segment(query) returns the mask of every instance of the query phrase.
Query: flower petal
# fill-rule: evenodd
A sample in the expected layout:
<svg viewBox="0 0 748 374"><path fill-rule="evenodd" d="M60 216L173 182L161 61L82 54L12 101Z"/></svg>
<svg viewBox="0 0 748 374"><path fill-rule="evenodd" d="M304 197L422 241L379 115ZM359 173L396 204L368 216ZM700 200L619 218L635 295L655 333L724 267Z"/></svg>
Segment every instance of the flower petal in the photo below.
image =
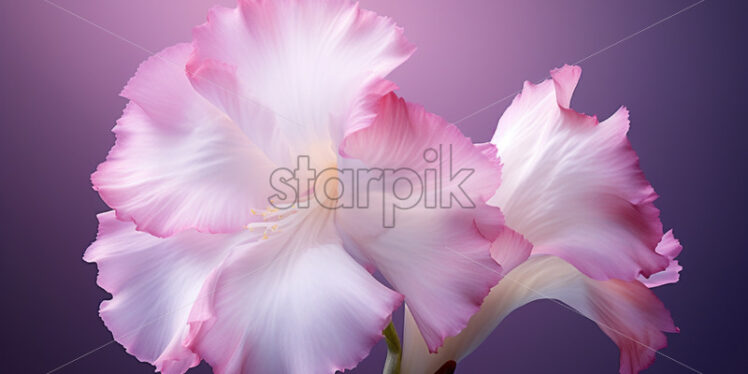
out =
<svg viewBox="0 0 748 374"><path fill-rule="evenodd" d="M500 166L498 160L487 157L483 149L474 146L456 127L414 105L409 104L389 93L380 103L379 115L371 125L348 135L344 140L342 150L347 158L340 160L343 165L354 165L382 171L385 181L374 188L358 191L369 206L360 204L354 209L341 209L336 212L336 223L354 245L355 253L365 256L404 297L432 351L436 351L446 337L458 333L478 309L488 291L499 279L501 269L490 256L490 243L483 232L497 232L497 228L485 229L490 224L500 228L503 222L500 210L486 206L484 202L495 190L500 180ZM387 175L388 170L394 172L402 169L410 178L412 200L406 206L394 205L400 197L398 183ZM449 178L463 168L471 170L466 180ZM428 179L426 169L443 171L447 177ZM455 201L453 195L461 194L461 188L468 200ZM359 186L367 186L367 182L359 179ZM486 214L494 219L481 219ZM413 194L421 194L417 200Z"/></svg>
<svg viewBox="0 0 748 374"><path fill-rule="evenodd" d="M669 230L663 237L656 249L656 252L668 258L670 262L666 269L660 272L653 274L647 278L640 275L637 279L651 289L659 286L678 282L680 277L679 273L683 268L675 258L679 255L683 248L679 241L674 236L672 230Z"/></svg>
<svg viewBox="0 0 748 374"><path fill-rule="evenodd" d="M472 201L473 208L492 196L501 183L502 169L494 147L489 144L473 145L469 138L465 137L458 128L436 115L428 112L421 106L407 102L393 93L388 93L378 102L377 117L369 126L348 134L341 145L341 153L346 158L360 160L366 167L386 169L406 168L422 175L424 184L430 181L425 175L425 170L432 170L436 172L438 186L430 186L433 190L427 192L438 192L442 189L443 194L437 196L439 205L468 205ZM460 201L462 197L456 193L462 188L470 201ZM464 170L466 178L458 177Z"/></svg>
<svg viewBox="0 0 748 374"><path fill-rule="evenodd" d="M99 270L98 284L114 296L101 304L100 315L116 340L140 360L155 364L158 370L167 373L182 373L199 363L201 358L182 345L187 333L188 316L202 286L211 271L216 268L234 245L243 240L254 240L247 233L214 235L187 231L168 238L158 238L145 233L136 231L133 223L116 220L114 212L110 211L99 215L100 224L98 238L86 251L84 258L87 262L96 262Z"/></svg>
<svg viewBox="0 0 748 374"><path fill-rule="evenodd" d="M379 97L369 97L369 91L378 92L380 96L395 87L381 79L408 58L414 50L391 20L369 11L359 9L358 5L346 0L322 1L282 0L274 1L241 0L237 9L217 7L211 10L207 23L194 30L196 52L188 67L193 84L204 96L226 111L242 128L251 140L263 148L272 159L285 164L289 145L296 154L308 154L311 150L325 148L333 158L335 148L348 127L356 128L371 120L372 114L365 106Z"/></svg>
<svg viewBox="0 0 748 374"><path fill-rule="evenodd" d="M492 243L491 248L491 256L501 267L501 273L503 277L512 270L527 260L531 254L533 247L523 236L508 227L503 227L498 236Z"/></svg>
<svg viewBox="0 0 748 374"><path fill-rule="evenodd" d="M402 302L402 296L382 285L343 249L338 239L329 234L313 235L293 230L292 233L274 233L245 251L234 253L211 279L203 290L200 307L195 309L190 317L191 329L189 345L209 363L217 373L329 373L353 368L365 357L376 342L382 337L381 332L390 320L391 314Z"/></svg>
<svg viewBox="0 0 748 374"><path fill-rule="evenodd" d="M491 312L496 308L497 297L492 295L496 293L497 285L492 290L489 296L485 299L480 311L471 318L469 323L465 329L457 335L446 339L445 344L437 354L429 354L430 350L426 346L425 340L419 332L413 314L408 305L406 305L404 335L404 345L402 372L408 374L430 374L435 372L447 362L452 360L457 361L473 351L492 331L498 324L500 320L493 321ZM492 242L491 249L492 258L501 265L501 276L504 277L527 260L532 250L532 245L519 234L504 225L500 229L496 239ZM493 304L484 304L492 300Z"/></svg>
<svg viewBox="0 0 748 374"><path fill-rule="evenodd" d="M122 93L131 100L114 130L117 139L105 162L101 164L92 176L92 182L104 201L116 211L119 219L135 221L138 229L163 237L192 228L205 232L230 232L238 230L253 219L251 208L266 208L271 189L267 182L273 165L224 114L195 92L189 83L184 72L184 66L192 50L191 45L181 44L167 49L144 62Z"/></svg>
<svg viewBox="0 0 748 374"><path fill-rule="evenodd" d="M628 130L628 112L622 108L607 120L598 124L597 119L569 110L571 96L581 73L581 68L566 66L551 73L553 78L536 86L528 83L503 116L492 141L497 146L503 165L503 181L489 204L500 207L508 224L535 245L534 254L552 254L562 257L591 277L601 280L612 278L634 280L640 273L646 276L665 269L668 259L656 253L655 248L662 235L662 225L659 219L659 210L652 204L657 196L638 166L638 159L625 136Z"/></svg>
<svg viewBox="0 0 748 374"><path fill-rule="evenodd" d="M590 279L573 266L558 257L545 255L533 257L510 272L490 293L480 311L471 320L467 328L456 337L448 338L438 354L429 354L424 341L418 334L413 317L406 311L403 364L403 373L432 373L448 360L458 361L473 351L495 328L512 311L534 300L547 298L560 300L580 313L594 321L621 349L620 373L636 373L650 365L654 359L656 350L663 348L666 344L666 338L663 332L677 332L669 313L653 293L640 282L615 280L601 281Z"/></svg>

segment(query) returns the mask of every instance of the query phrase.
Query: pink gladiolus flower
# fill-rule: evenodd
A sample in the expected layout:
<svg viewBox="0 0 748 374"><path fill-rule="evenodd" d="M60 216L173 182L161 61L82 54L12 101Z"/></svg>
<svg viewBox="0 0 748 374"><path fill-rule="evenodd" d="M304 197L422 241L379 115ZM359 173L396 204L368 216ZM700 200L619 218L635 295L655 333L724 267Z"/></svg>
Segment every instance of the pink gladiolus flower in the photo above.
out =
<svg viewBox="0 0 748 374"><path fill-rule="evenodd" d="M170 47L144 62L121 94L130 101L115 128L116 144L92 177L93 185L113 211L99 215L99 235L83 257L99 266L98 284L113 295L101 305L100 315L117 340L133 355L165 373L182 373L205 359L218 373L328 373L355 367L379 339L393 312L405 299L430 352L463 329L500 277L498 264L491 258L490 244L504 225L499 210L486 204L500 184L500 164L492 147L476 147L451 124L395 96L385 76L408 58L414 49L392 22L344 0L241 0L237 9L213 8L206 23L195 30L193 43ZM403 200L396 180L383 181L381 191L369 194L369 208L330 209L354 193L339 181L344 168L393 170L403 168L427 177L422 182L425 189L434 162L446 167L447 160L433 161L439 148L449 149L449 167L471 169L473 175L465 181L442 180L440 192L449 201L463 191L476 209L440 208L418 205L388 209L387 202ZM319 172L312 189L299 189L294 203L280 208L269 205L269 196L283 197L272 184L275 171L295 168L301 155ZM397 224L387 228L381 221L389 212L397 215ZM385 287L371 275L376 269L394 288Z"/></svg>
<svg viewBox="0 0 748 374"><path fill-rule="evenodd" d="M492 290L478 313L473 316L466 329L456 336L448 338L437 354L430 354L415 325L412 311L406 313L403 373L433 373L446 362L460 360L473 351L510 312L534 300L546 298L557 299L593 320L621 348L620 373L635 373L649 366L654 359L655 351L666 346L665 332L678 332L669 313L649 288L678 281L680 267L675 259L682 248L671 232L663 233L658 210L652 203L657 196L639 168L638 160L626 137L629 125L627 109L622 108L604 122L569 109L570 100L581 73L581 68L566 66L552 72L552 78L538 85L527 84L501 118L493 141L503 162L502 183L488 204L501 208L507 225L492 244L491 255L501 266L502 280Z"/></svg>

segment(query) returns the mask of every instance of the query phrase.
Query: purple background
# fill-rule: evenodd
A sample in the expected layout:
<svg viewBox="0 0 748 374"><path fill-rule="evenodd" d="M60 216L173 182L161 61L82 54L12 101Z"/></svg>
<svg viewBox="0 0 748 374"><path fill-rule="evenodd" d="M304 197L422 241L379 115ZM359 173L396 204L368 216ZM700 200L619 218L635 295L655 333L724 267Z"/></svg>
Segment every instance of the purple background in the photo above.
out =
<svg viewBox="0 0 748 374"><path fill-rule="evenodd" d="M116 94L148 54L42 1L0 1L0 183L0 242L2 246L0 273L2 289L0 371L10 373L46 372L112 339L97 315L98 303L108 296L95 285L96 267L80 260L83 251L96 235L95 214L107 209L90 186L88 177L113 143L112 127L126 102ZM605 118L624 103L632 111L631 141L641 157L642 168L662 197L657 201L666 228L672 228L685 246L680 262L686 267L680 283L657 290L683 332L671 336L664 353L701 371L720 373L744 371L748 361L745 225L746 203L746 148L745 111L748 104L745 49L748 35L739 2L710 0L582 63L583 77L573 103L575 109ZM519 89L523 80L542 80L551 68L576 61L684 7L695 0L580 1L576 0L429 1L365 0L363 6L394 18L420 50L391 76L404 96L453 122ZM458 366L458 373L618 372L618 349L591 322L546 300L529 305L510 316L474 354ZM202 22L212 1L145 0L93 1L58 0L59 4L153 51L190 38L191 27ZM112 344L58 371L62 373L149 373L151 367L126 354L119 344ZM459 124L476 141L488 141L509 99ZM385 349L381 342L355 372L380 373ZM688 373L687 369L660 355L649 372ZM210 372L205 364L193 372Z"/></svg>

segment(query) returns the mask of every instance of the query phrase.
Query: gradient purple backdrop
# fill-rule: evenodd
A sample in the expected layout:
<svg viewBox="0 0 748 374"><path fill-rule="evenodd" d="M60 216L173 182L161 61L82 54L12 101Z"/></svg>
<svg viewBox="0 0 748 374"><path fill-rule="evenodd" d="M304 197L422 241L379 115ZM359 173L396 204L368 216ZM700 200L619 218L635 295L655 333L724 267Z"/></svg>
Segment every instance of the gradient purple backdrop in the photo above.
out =
<svg viewBox="0 0 748 374"><path fill-rule="evenodd" d="M2 286L0 372L33 373L49 371L111 340L111 336L97 315L98 303L109 296L95 285L96 266L82 262L80 255L97 234L95 214L108 209L90 187L89 176L114 142L110 130L126 103L117 94L147 53L41 0L0 2L0 183L0 241L1 245L0 282ZM583 76L572 105L578 110L605 118L624 103L631 111L631 140L647 176L662 197L657 201L666 228L673 228L686 248L680 258L685 268L680 283L655 290L671 311L682 333L671 336L663 353L702 372L729 373L744 371L748 364L748 341L745 238L747 134L744 122L748 87L745 52L748 30L737 2L709 0L582 63ZM524 80L541 81L552 67L575 62L689 5L696 0L638 0L592 1L570 0L430 1L364 0L361 6L389 16L406 29L406 36L420 49L390 77L401 87L400 94L453 122L519 89ZM475 353L462 362L457 373L618 372L618 353L614 344L591 322L549 301L530 304L511 315ZM153 52L177 42L190 40L190 28L202 22L213 1L142 0L94 1L55 0L58 4ZM61 369L58 373L150 373L153 368L126 354L119 344L111 344ZM506 100L458 124L476 143L489 140L501 114L511 100ZM354 373L380 373L386 349L382 341ZM649 372L688 373L692 371L660 355ZM192 372L205 374L211 370L204 364ZM402 321L400 309L394 320ZM232 0L217 1L232 6Z"/></svg>

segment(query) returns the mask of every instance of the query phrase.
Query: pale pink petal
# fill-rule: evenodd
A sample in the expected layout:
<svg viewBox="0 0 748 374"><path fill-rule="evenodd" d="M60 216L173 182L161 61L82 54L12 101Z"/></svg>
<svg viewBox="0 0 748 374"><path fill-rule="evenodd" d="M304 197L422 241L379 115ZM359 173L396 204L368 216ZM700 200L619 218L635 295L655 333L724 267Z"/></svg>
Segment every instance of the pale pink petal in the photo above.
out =
<svg viewBox="0 0 748 374"><path fill-rule="evenodd" d="M383 94L394 89L394 85L381 79L408 58L414 50L391 20L359 8L357 4L346 0L318 1L286 0L271 1L241 0L236 10L218 7L211 10L207 23L194 30L196 53L187 67L195 88L227 113L239 124L250 139L264 149L273 160L286 165L290 145L293 155L326 151L311 159L324 167L324 162L333 161L337 145L346 131L365 126L373 117L369 107Z"/></svg>
<svg viewBox="0 0 748 374"><path fill-rule="evenodd" d="M485 237L494 242L505 227L503 214L499 215L494 214L496 208L489 205L479 205L477 208L476 224L478 228ZM494 162L499 165L501 164L496 146L490 143L479 143L474 146L487 157Z"/></svg>
<svg viewBox="0 0 748 374"><path fill-rule="evenodd" d="M446 337L458 333L466 324L471 315L476 312L490 288L499 280L501 268L490 257L490 241L484 236L485 232L498 232L503 223L500 210L486 206L484 202L495 190L500 180L500 166L497 159L487 157L483 149L475 147L456 127L433 115L390 94L381 100L378 117L372 124L347 136L341 149L347 157L340 161L343 165L394 170L404 168L423 177L426 169L442 169L445 174L450 172L449 150L454 174L461 168L470 168L472 173L465 181L461 177L451 181L448 174L441 184L444 191L439 202L439 189L425 178L420 181L412 179L414 193L423 195L414 205L392 209L398 184L385 173L385 183L374 183L370 191L359 191L369 204L352 209L341 209L336 212L336 223L355 246L356 252L366 257L384 276L397 291L403 294L431 350L435 351ZM473 206L461 206L450 194L458 194L460 184ZM426 158L431 159L442 149L442 161L427 162L423 155L429 149L436 150ZM450 200L453 207L445 208ZM492 216L485 219L481 215Z"/></svg>
<svg viewBox="0 0 748 374"><path fill-rule="evenodd" d="M501 274L505 275L528 259L531 254L533 247L523 236L508 227L504 226L497 237L493 242L491 246L491 255L496 262L501 265Z"/></svg>
<svg viewBox="0 0 748 374"><path fill-rule="evenodd" d="M95 262L99 268L98 284L112 295L112 299L101 303L100 315L116 340L138 359L156 365L157 369L165 373L182 373L199 363L200 358L182 344L187 335L189 314L201 288L211 271L215 269L237 243L255 239L257 235L241 234L205 234L192 231L186 231L168 238L158 238L136 230L133 222L118 221L112 211L98 215L100 223L98 238L86 251L84 259L89 262Z"/></svg>
<svg viewBox="0 0 748 374"><path fill-rule="evenodd" d="M679 255L682 250L682 246L678 240L674 237L672 230L669 230L663 237L656 249L656 252L668 258L669 264L665 270L651 275L650 277L646 278L640 275L637 279L650 288L657 287L662 285L674 283L678 282L680 276L679 273L683 268L675 258Z"/></svg>
<svg viewBox="0 0 748 374"><path fill-rule="evenodd" d="M558 257L541 255L533 257L510 272L490 293L480 311L471 320L467 328L455 337L448 338L438 354L429 354L425 342L419 335L413 317L406 311L403 364L403 373L432 373L448 360L458 361L473 351L495 328L506 316L519 307L538 299L554 299L559 300L595 322L618 346L621 352L620 361L621 374L636 373L650 365L655 357L655 351L666 346L666 338L663 332L677 332L669 313L653 293L640 282L615 280L601 281L590 279L573 266Z"/></svg>
<svg viewBox="0 0 748 374"><path fill-rule="evenodd" d="M188 340L189 346L201 355L213 368L216 373L331 373L353 368L365 357L376 342L382 337L381 332L390 320L391 313L402 303L402 296L382 285L343 249L338 239L328 232L318 232L308 224L303 231L284 232L284 227L242 252L235 252L213 276L203 289L199 304L190 316L191 332ZM325 221L318 214L308 217L316 222Z"/></svg>
<svg viewBox="0 0 748 374"><path fill-rule="evenodd" d="M501 319L495 319L495 311L502 306L495 305L502 300L495 295L501 283L493 288L481 307L479 312L472 316L466 328L456 336L448 337L436 355L432 354L419 330L409 305L406 303L404 335L403 373L414 374L431 374L435 372L446 362L452 360L457 361L473 351L492 331L499 323ZM504 226L499 228L499 232L491 247L491 254L494 260L501 265L500 275L504 277L527 260L532 250L532 245L519 234L508 227Z"/></svg>
<svg viewBox="0 0 748 374"><path fill-rule="evenodd" d="M116 211L119 219L135 221L138 229L163 237L192 228L205 232L230 232L238 230L253 219L250 209L267 208L267 199L271 194L268 179L273 166L269 161L224 114L195 92L185 75L184 66L192 50L190 45L181 44L167 49L144 62L122 93L131 100L114 130L116 143L106 159L92 176L92 182L104 201Z"/></svg>
<svg viewBox="0 0 748 374"><path fill-rule="evenodd" d="M465 203L457 193L459 185L466 193L475 206L493 196L501 181L502 168L494 146L486 144L476 146L453 125L436 115L428 112L421 106L407 102L393 93L389 93L378 102L376 119L367 127L351 133L346 136L341 146L341 153L346 158L360 160L366 167L388 169L407 168L416 172L425 178L424 170L431 169L443 174L438 187L444 190L442 196L437 195L437 202L441 205ZM464 179L457 176L463 169L468 176ZM450 199L450 194L456 195Z"/></svg>
<svg viewBox="0 0 748 374"><path fill-rule="evenodd" d="M652 204L657 196L639 168L638 159L626 137L629 126L627 111L622 108L604 122L569 109L570 99L581 73L581 68L566 66L552 72L553 78L538 85L526 83L522 93L516 97L501 119L492 142L497 146L503 165L502 183L490 203L501 208L508 225L518 231L535 246L534 254L552 254L562 257L591 277L601 280L612 278L634 280L640 273L646 276L664 269L668 263L667 258L656 253L655 248L662 235L662 225L659 219L659 210Z"/></svg>
<svg viewBox="0 0 748 374"><path fill-rule="evenodd" d="M416 314L420 330L429 342L430 350L436 351L446 337L457 334L478 309L489 290L499 280L501 268L489 257L489 243L480 233L472 222L472 214L445 210L433 210L417 207L402 213L394 228L381 228L381 217L360 218L354 215L341 215L339 226L354 237L366 256L396 290L404 295L408 304Z"/></svg>

